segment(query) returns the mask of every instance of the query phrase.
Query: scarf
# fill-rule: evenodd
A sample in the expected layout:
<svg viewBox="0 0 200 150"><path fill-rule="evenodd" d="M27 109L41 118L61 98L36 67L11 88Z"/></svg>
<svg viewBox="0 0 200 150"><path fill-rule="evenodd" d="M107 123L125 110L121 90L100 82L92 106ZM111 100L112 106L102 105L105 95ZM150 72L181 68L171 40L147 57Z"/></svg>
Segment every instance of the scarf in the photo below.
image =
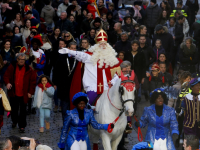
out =
<svg viewBox="0 0 200 150"><path fill-rule="evenodd" d="M44 89L43 87L43 84L41 83L39 83L38 86L39 87L42 89L42 93ZM52 86L48 81L47 84L46 83L45 87L48 88Z"/></svg>
<svg viewBox="0 0 200 150"><path fill-rule="evenodd" d="M137 19L142 19L142 17L140 13L139 9L137 9L137 8L133 6L134 12L135 10L134 17L137 17Z"/></svg>
<svg viewBox="0 0 200 150"><path fill-rule="evenodd" d="M9 52L10 49L6 50L8 49L4 49L6 53Z"/></svg>

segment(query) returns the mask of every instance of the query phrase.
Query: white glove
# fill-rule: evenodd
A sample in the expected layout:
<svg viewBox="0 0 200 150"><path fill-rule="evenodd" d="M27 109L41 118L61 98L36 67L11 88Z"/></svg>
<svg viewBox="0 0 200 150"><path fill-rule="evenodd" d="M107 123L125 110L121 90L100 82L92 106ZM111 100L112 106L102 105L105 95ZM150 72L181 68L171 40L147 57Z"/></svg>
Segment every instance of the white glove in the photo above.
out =
<svg viewBox="0 0 200 150"><path fill-rule="evenodd" d="M65 48L63 48L58 51L60 54L67 54L69 51L69 49Z"/></svg>

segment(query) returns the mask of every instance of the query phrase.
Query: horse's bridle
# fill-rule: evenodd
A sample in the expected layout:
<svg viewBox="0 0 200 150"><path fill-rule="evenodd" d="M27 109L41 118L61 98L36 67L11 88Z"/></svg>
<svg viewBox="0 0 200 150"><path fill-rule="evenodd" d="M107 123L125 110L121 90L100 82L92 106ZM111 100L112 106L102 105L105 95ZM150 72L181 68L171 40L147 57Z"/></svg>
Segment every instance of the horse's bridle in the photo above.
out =
<svg viewBox="0 0 200 150"><path fill-rule="evenodd" d="M122 81L120 86L119 89L120 95L120 99L122 104L123 110L124 108L124 104L127 102L132 101L134 104L135 101L131 99L128 99L124 101L122 97L122 96L124 93L124 89L123 88L126 83L130 83L135 84L135 82L131 80L130 81L128 77L128 80L126 80Z"/></svg>

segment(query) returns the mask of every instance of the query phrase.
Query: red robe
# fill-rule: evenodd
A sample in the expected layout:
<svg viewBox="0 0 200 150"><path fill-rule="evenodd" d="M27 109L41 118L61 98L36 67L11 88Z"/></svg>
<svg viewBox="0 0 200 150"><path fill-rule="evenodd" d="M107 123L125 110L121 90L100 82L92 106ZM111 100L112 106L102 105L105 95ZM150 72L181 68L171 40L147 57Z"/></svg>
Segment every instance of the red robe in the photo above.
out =
<svg viewBox="0 0 200 150"><path fill-rule="evenodd" d="M76 93L81 92L83 88L82 83L82 79L84 71L84 68L82 66L85 64L81 62L80 61L77 65L76 70L75 70L73 78L71 83L70 94L70 108L71 110L75 108L75 107L72 103L72 101L71 101L73 97ZM119 62L119 63L114 66L109 68L110 70L110 74L112 75L111 78L113 77L114 73L118 73L117 72L113 72L114 69L115 71L115 69L120 67L120 65L122 62L122 60L118 58ZM93 54L90 52L86 52L91 55Z"/></svg>
<svg viewBox="0 0 200 150"><path fill-rule="evenodd" d="M97 16L95 14L97 11L95 7L96 6L92 6L89 4L88 3L87 8L90 14L91 13L93 15L93 19L95 19Z"/></svg>

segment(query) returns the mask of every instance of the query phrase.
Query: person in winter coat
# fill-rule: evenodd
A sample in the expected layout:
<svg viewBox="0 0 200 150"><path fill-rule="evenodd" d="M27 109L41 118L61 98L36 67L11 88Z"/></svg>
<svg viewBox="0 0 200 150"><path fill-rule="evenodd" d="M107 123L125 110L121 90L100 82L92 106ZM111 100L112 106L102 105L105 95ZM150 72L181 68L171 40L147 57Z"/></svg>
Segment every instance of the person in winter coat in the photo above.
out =
<svg viewBox="0 0 200 150"><path fill-rule="evenodd" d="M200 16L197 15L196 18L196 20L193 24L191 28L192 28L194 34L193 39L194 39L197 46L198 47L200 47Z"/></svg>
<svg viewBox="0 0 200 150"><path fill-rule="evenodd" d="M155 47L154 45L153 50L156 56L156 61L158 61L159 56L161 53L165 53L165 49L162 47L162 43L160 39L157 39L155 43Z"/></svg>
<svg viewBox="0 0 200 150"><path fill-rule="evenodd" d="M75 94L72 100L73 105L74 105L77 107L72 110L66 112L65 120L63 128L61 133L60 140L58 144L58 147L62 150L76 150L81 148L83 150L91 150L89 138L87 129L88 130L87 126L90 124L93 128L100 130L107 130L109 124L100 124L95 120L92 109L86 109L86 106L88 102L88 99L87 94L80 92ZM111 128L114 128L114 124L113 125L112 123Z"/></svg>
<svg viewBox="0 0 200 150"><path fill-rule="evenodd" d="M104 1L103 0L99 0L98 3L98 8L99 14L100 16L98 17L102 16L102 14L107 14L108 11L104 4Z"/></svg>
<svg viewBox="0 0 200 150"><path fill-rule="evenodd" d="M165 49L165 53L167 57L168 60L171 61L171 58L173 55L174 43L173 38L171 34L166 32L165 30L164 32L164 29L162 25L158 24L155 29L156 33L153 38L152 43L153 48L155 45L156 40L159 39L161 40L163 48Z"/></svg>
<svg viewBox="0 0 200 150"><path fill-rule="evenodd" d="M157 0L151 0L150 4L151 5L147 7L146 12L146 21L148 32L150 35L151 37L154 33L154 29L157 23L159 17L162 11L162 10L158 5L156 1Z"/></svg>
<svg viewBox="0 0 200 150"><path fill-rule="evenodd" d="M146 37L143 35L142 34L139 38L139 44L140 42L139 51L140 51L144 53L146 61L146 71L150 70L149 69L149 67L154 61L155 63L156 57L156 56L151 46L149 46L146 42Z"/></svg>
<svg viewBox="0 0 200 150"><path fill-rule="evenodd" d="M168 34L169 32L172 36L173 38L175 35L175 22L176 24L175 18L170 18L169 21L167 21L166 25L168 29Z"/></svg>
<svg viewBox="0 0 200 150"><path fill-rule="evenodd" d="M132 17L128 15L129 16L125 16L124 19L124 25L122 26L122 30L128 33L130 39L131 37L131 33L134 28L134 26L133 22Z"/></svg>
<svg viewBox="0 0 200 150"><path fill-rule="evenodd" d="M198 62L198 52L195 44L192 43L192 39L190 38L186 38L185 42L181 43L180 47L180 51L179 55L180 59L180 69L185 70L183 71L188 71L192 73L195 73L196 72L196 68L195 66Z"/></svg>
<svg viewBox="0 0 200 150"><path fill-rule="evenodd" d="M121 36L121 40L116 43L115 45L115 49L118 54L120 51L128 52L126 51L131 51L132 50L131 43L128 39L128 34L126 32L122 32Z"/></svg>
<svg viewBox="0 0 200 150"><path fill-rule="evenodd" d="M88 13L87 16L88 17L84 19L81 23L80 29L82 34L87 34L88 30L89 32L91 28L90 25L90 24L93 19L93 17L91 13Z"/></svg>
<svg viewBox="0 0 200 150"><path fill-rule="evenodd" d="M143 1L134 1L133 9L133 13L132 16L133 14L133 19L138 23L141 25L142 25L144 20L145 14L145 12L141 6L142 2Z"/></svg>
<svg viewBox="0 0 200 150"><path fill-rule="evenodd" d="M160 73L160 69L158 64L156 63L154 63L151 68L151 72L150 76L146 77L143 84L143 89L145 92L145 97L146 101L148 101L149 95L148 93L151 93L154 89L163 87L164 85L165 87L165 79L163 75L161 74Z"/></svg>
<svg viewBox="0 0 200 150"><path fill-rule="evenodd" d="M187 0L185 5L189 7L190 11L190 17L189 26L193 26L192 25L195 21L195 15L196 17L198 10L199 12L199 5L198 0Z"/></svg>
<svg viewBox="0 0 200 150"><path fill-rule="evenodd" d="M168 61L165 53L160 53L159 58L157 62L159 63L157 64L161 63L165 63L166 65L167 72L169 72L172 76L173 74L173 70L172 65L169 61L169 59Z"/></svg>
<svg viewBox="0 0 200 150"><path fill-rule="evenodd" d="M45 1L45 6L43 8L41 12L41 16L40 14L41 18L43 18L44 19L46 23L46 27L54 28L55 24L54 26L54 21L53 20L55 16L55 12L53 7L50 5L50 1L48 0Z"/></svg>
<svg viewBox="0 0 200 150"><path fill-rule="evenodd" d="M69 93L70 95L70 89L72 80L74 73L75 70L78 63L78 61L73 57L68 56L68 54L66 55L59 55L55 65L53 69L53 78L52 80L55 85L57 89L57 95L61 102L62 118L64 123L64 120L67 109L68 111L70 107L70 98ZM76 49L76 43L73 42L67 47L72 50ZM59 48L66 46L66 45L63 40L60 40L59 44ZM68 65L69 65L71 69L69 71L68 69Z"/></svg>
<svg viewBox="0 0 200 150"><path fill-rule="evenodd" d="M107 21L107 14L103 14L101 18L101 20L103 24L103 25L102 29L107 32L107 31L109 28L109 23Z"/></svg>
<svg viewBox="0 0 200 150"><path fill-rule="evenodd" d="M67 9L69 5L70 7L71 3L69 3L69 0L63 0L63 4L62 2L58 7L57 12L57 16L60 17L62 12L65 12Z"/></svg>
<svg viewBox="0 0 200 150"><path fill-rule="evenodd" d="M73 25L67 18L67 13L66 12L62 12L60 16L60 19L56 24L55 28L60 28L60 30L61 32L65 30L68 31L73 35L74 35L74 29Z"/></svg>
<svg viewBox="0 0 200 150"><path fill-rule="evenodd" d="M167 71L167 64L163 62L160 62L159 65L160 69L160 73L164 76L166 85L169 86L173 85L172 84L173 79L172 75L168 72Z"/></svg>
<svg viewBox="0 0 200 150"><path fill-rule="evenodd" d="M99 29L103 28L103 21L98 17L96 17L92 22L91 20L90 27L95 29L96 30L101 30Z"/></svg>
<svg viewBox="0 0 200 150"><path fill-rule="evenodd" d="M163 0L160 5L160 6L163 12L165 10L167 13L167 18L170 16L171 12L171 8L169 3L167 2L169 1Z"/></svg>
<svg viewBox="0 0 200 150"><path fill-rule="evenodd" d="M26 59L25 58L25 54L20 52L17 56L17 62L14 62L10 64L4 75L3 79L6 86L8 90L8 95L10 98L11 110L12 110L11 114L12 124L12 128L15 128L18 123L20 133L24 133L25 132L25 128L27 124L26 121L26 106L30 98L34 95L36 83L36 78L37 78L36 74L29 65L25 64ZM18 115L18 113L20 109L20 113Z"/></svg>
<svg viewBox="0 0 200 150"><path fill-rule="evenodd" d="M176 150L175 145L175 143L178 138L179 132L178 127L178 123L176 117L175 110L167 105L167 95L163 92L161 88L157 88L152 91L151 96L151 102L149 102L153 105L144 108L144 111L139 121L135 123L135 126L138 127L144 128L148 125L147 133L145 137L145 141L147 141L153 143L153 149L156 150Z"/></svg>
<svg viewBox="0 0 200 150"><path fill-rule="evenodd" d="M135 41L132 41L131 46L132 46L132 50L125 53L125 57L124 60L128 60L132 64L131 66L131 70L135 70L134 71L138 78L138 82L141 83L145 82L144 81L145 76L146 78L146 61L145 56L143 52L139 51L139 42L137 40L133 40Z"/></svg>
<svg viewBox="0 0 200 150"><path fill-rule="evenodd" d="M177 0L177 8L176 6L175 10L180 10L185 12L183 13L187 15L187 17L186 17L189 23L190 23L191 16L191 12L190 8L186 5L183 5L183 1L181 0ZM194 8L195 8L195 7L194 6ZM192 9L193 9L193 8L192 7Z"/></svg>
<svg viewBox="0 0 200 150"><path fill-rule="evenodd" d="M30 30L31 26L31 22L28 18L25 22L25 23L24 27L21 28L21 32L25 39L30 35L31 31Z"/></svg>
<svg viewBox="0 0 200 150"><path fill-rule="evenodd" d="M182 43L184 38L183 29L184 16L182 15L178 17L175 27L175 37L174 35L175 45L177 47L179 47L181 43Z"/></svg>
<svg viewBox="0 0 200 150"><path fill-rule="evenodd" d="M114 29L114 24L116 23L113 17L113 13L108 11L107 16L107 21L109 24L109 29L107 31L108 35L110 31L111 33Z"/></svg>
<svg viewBox="0 0 200 150"><path fill-rule="evenodd" d="M27 50L27 46L25 38L22 34L21 32L20 34L20 28L18 26L14 26L13 31L13 33L21 39L21 47L23 47L24 46ZM16 54L17 53L19 52L19 48L16 48L14 49ZM17 51L16 52L16 50L17 50Z"/></svg>
<svg viewBox="0 0 200 150"><path fill-rule="evenodd" d="M146 44L150 45L149 46L153 45L151 43L151 38L150 38L148 33L147 32L147 27L144 25L140 25L139 27L139 31L134 33L132 36L132 40L139 40L140 36L145 36L146 38Z"/></svg>
<svg viewBox="0 0 200 150"><path fill-rule="evenodd" d="M113 16L113 20L116 22L119 22L119 16L118 11L114 9L114 4L113 3L109 3L108 6L108 13L111 12L112 12ZM107 15L108 17L108 14Z"/></svg>
<svg viewBox="0 0 200 150"><path fill-rule="evenodd" d="M166 26L168 19L168 15L166 10L163 10L161 14L160 15L159 19L158 20L158 24L160 24L164 26Z"/></svg>
<svg viewBox="0 0 200 150"><path fill-rule="evenodd" d="M44 132L44 122L45 120L46 128L48 131L50 128L50 122L49 124L50 118L50 112L52 109L52 99L55 91L53 86L54 86L52 82L51 81L48 76L42 75L39 79L37 84L34 96L33 107L34 108L38 107L40 114L40 131L41 133Z"/></svg>

